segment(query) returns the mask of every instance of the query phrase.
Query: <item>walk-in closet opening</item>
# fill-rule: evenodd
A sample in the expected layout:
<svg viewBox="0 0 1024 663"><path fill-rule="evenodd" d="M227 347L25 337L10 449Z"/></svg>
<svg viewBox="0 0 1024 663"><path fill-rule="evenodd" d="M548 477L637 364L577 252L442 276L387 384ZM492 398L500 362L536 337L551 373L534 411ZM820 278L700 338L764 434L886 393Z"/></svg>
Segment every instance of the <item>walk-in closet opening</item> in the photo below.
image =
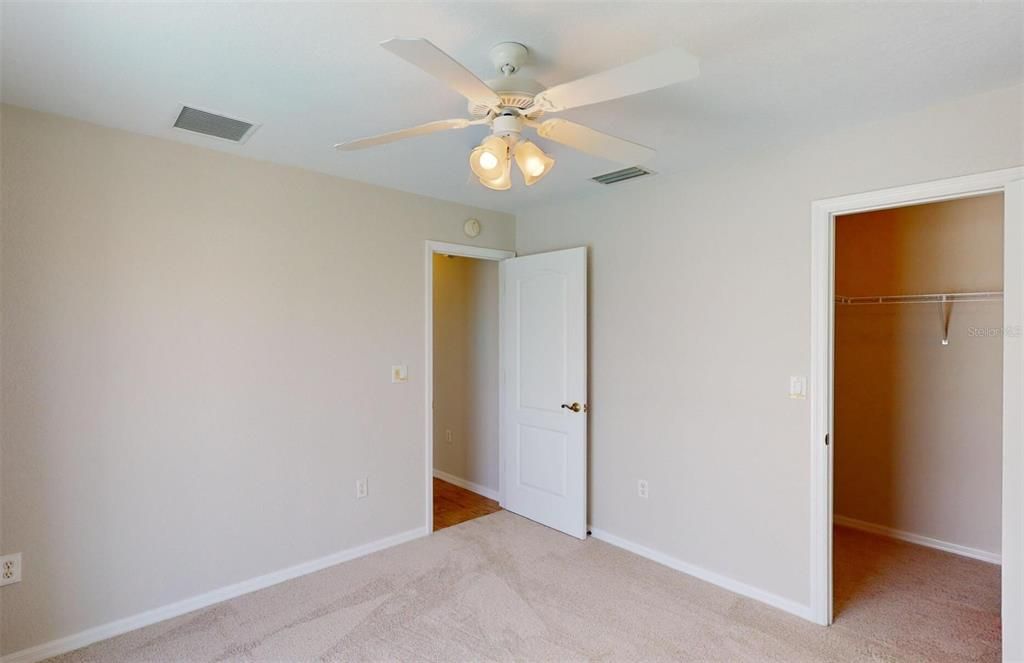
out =
<svg viewBox="0 0 1024 663"><path fill-rule="evenodd" d="M434 531L501 510L499 503L499 380L499 262L449 254L433 253L433 334L433 527Z"/></svg>
<svg viewBox="0 0 1024 663"><path fill-rule="evenodd" d="M999 193L835 217L833 565L833 611L835 623L873 636L877 640L906 642L928 660L998 660L1000 656L1000 597L1003 347L1003 194Z"/></svg>

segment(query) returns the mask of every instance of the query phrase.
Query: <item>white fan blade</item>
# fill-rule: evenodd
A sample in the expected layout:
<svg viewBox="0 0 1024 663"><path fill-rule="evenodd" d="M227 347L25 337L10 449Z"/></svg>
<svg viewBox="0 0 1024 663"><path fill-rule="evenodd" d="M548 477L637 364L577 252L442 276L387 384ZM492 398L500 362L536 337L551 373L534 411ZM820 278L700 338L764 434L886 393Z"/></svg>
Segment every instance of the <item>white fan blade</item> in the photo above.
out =
<svg viewBox="0 0 1024 663"><path fill-rule="evenodd" d="M638 94L695 78L700 72L698 58L681 49L673 48L609 70L555 86L540 93L534 100L534 107L547 112L555 112Z"/></svg>
<svg viewBox="0 0 1024 663"><path fill-rule="evenodd" d="M475 75L428 40L420 38L395 38L381 43L382 47L443 82L471 101L490 107L500 106L500 97Z"/></svg>
<svg viewBox="0 0 1024 663"><path fill-rule="evenodd" d="M473 123L468 119L451 119L431 122L406 129L354 140L336 144L335 148L342 151L349 151L362 149L388 143L407 138L424 135L440 131L465 128Z"/></svg>
<svg viewBox="0 0 1024 663"><path fill-rule="evenodd" d="M537 130L540 136L592 155L627 165L637 165L656 155L656 151L651 148L603 133L579 124L559 118L539 122Z"/></svg>

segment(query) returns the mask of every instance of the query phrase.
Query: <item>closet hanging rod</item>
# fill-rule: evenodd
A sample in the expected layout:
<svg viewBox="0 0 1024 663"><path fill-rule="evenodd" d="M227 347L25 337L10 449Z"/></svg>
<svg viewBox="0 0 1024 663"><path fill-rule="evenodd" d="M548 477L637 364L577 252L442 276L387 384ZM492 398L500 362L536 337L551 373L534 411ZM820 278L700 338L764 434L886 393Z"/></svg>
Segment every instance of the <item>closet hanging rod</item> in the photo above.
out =
<svg viewBox="0 0 1024 663"><path fill-rule="evenodd" d="M987 292L971 292L949 293L905 295L869 296L849 297L836 295L835 304L900 304L968 302L979 301L1001 301L1003 297L1002 291L989 291Z"/></svg>

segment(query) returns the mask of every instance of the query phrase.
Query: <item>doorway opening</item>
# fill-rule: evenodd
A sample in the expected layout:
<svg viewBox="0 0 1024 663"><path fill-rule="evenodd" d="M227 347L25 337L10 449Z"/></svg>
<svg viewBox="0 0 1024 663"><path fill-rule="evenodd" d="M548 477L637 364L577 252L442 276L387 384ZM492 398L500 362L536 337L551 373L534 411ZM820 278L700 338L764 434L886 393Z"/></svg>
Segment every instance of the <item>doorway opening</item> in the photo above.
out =
<svg viewBox="0 0 1024 663"><path fill-rule="evenodd" d="M433 353L434 439L433 460L434 506L433 527L434 531L500 510L499 502L498 425L499 303L498 262L435 252L433 256Z"/></svg>
<svg viewBox="0 0 1024 663"><path fill-rule="evenodd" d="M904 603L877 623L876 641L895 638L920 644L923 658L958 656L950 640L973 639L978 659L1002 656L1004 660L1024 659L1024 496L1019 478L1024 470L1024 353L1024 168L1018 167L817 201L812 204L811 371L808 392L811 412L810 617L816 623L853 625L857 618L878 617L885 592L864 584L890 580L889 590ZM934 233L915 245L896 235L879 246L857 249L868 264L869 279L859 284L846 280L841 263L853 260L840 245L862 213L880 213L873 219L926 212L929 204L946 202L1002 209L1001 232L994 226L937 242ZM956 583L977 573L966 585L985 587L989 633L980 633L977 611L966 621L949 622L949 604L963 599ZM892 262L890 253L912 254L924 251L944 253L946 264L930 273L919 258ZM922 592L945 606L935 619L921 619ZM992 264L982 264L973 253L984 252L982 236L1002 246ZM922 479L911 474L959 465L953 478ZM961 279L925 288L922 280L928 274ZM950 419L946 410L974 407L974 414ZM866 375L865 384L848 394L836 393ZM965 439L973 448L950 447L950 442ZM986 370L966 376L975 363ZM901 233L914 223L890 226ZM921 222L921 232L938 228ZM858 481L876 484L868 491ZM997 619L991 602L999 603Z"/></svg>
<svg viewBox="0 0 1024 663"><path fill-rule="evenodd" d="M430 496L429 529L435 531L501 510L500 503L499 426L500 396L499 366L500 305L499 260L514 255L509 252L432 244L428 246L429 279L428 316L429 399L428 404L431 443L428 456Z"/></svg>
<svg viewBox="0 0 1024 663"><path fill-rule="evenodd" d="M426 496L425 531L434 531L435 448L442 464L445 452L452 452L464 472L482 470L478 477L491 477L493 446L468 453L457 448L458 430L441 417L457 421L470 402L469 417L480 417L479 428L489 435L497 424L497 489L477 479L464 477L452 482L453 471L438 467L438 494L461 488L498 502L504 510L580 539L586 539L587 489L587 248L579 247L516 257L514 252L427 241L425 267ZM449 391L449 385L435 378L435 360L450 356L465 357L471 353L470 342L434 342L435 332L447 335L446 320L435 321L435 263L437 254L498 262L497 293L489 285L482 286L484 302L497 297L497 393L492 395L494 380L486 379L480 394L453 398L439 408L434 389ZM470 335L486 348L474 350L492 367L493 337L473 331ZM453 499L471 518L496 505L465 504Z"/></svg>
<svg viewBox="0 0 1024 663"><path fill-rule="evenodd" d="M833 479L833 615L835 623L880 642L898 642L924 659L998 660L1000 656L1000 579L1002 440L1002 389L1003 193L992 194L842 215L835 217Z"/></svg>

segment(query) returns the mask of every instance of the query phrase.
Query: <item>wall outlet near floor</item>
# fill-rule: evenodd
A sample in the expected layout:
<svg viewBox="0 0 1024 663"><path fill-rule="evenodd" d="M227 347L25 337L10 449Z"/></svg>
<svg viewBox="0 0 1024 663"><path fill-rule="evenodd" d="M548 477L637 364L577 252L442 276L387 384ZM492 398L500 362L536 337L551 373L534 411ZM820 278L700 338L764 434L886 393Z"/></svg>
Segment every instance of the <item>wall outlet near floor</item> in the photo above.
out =
<svg viewBox="0 0 1024 663"><path fill-rule="evenodd" d="M362 478L356 480L356 495L357 499L362 499L367 497L368 493L368 482L367 478Z"/></svg>
<svg viewBox="0 0 1024 663"><path fill-rule="evenodd" d="M648 482L647 480L641 480L638 480L637 487L637 491L638 497L642 498L647 499L649 495Z"/></svg>
<svg viewBox="0 0 1024 663"><path fill-rule="evenodd" d="M22 575L21 552L0 557L0 586L16 583L21 581Z"/></svg>

